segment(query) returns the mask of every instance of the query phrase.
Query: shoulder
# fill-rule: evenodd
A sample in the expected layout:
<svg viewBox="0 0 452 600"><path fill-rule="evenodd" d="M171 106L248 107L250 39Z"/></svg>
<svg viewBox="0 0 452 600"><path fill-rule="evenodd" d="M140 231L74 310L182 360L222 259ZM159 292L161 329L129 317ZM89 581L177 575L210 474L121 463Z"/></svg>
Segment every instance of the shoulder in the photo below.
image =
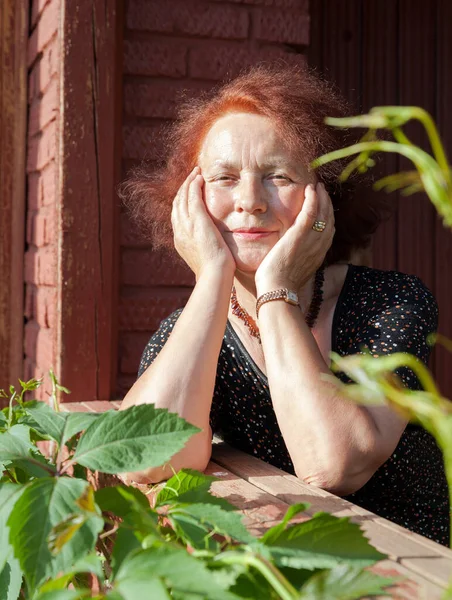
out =
<svg viewBox="0 0 452 600"><path fill-rule="evenodd" d="M415 310L414 315L424 312L428 313L437 318L438 314L438 307L437 302L432 292L418 276L393 270L382 270L364 266L350 265L350 270L344 285L347 301L360 302L363 308L378 310L384 308L402 309L408 306Z"/></svg>

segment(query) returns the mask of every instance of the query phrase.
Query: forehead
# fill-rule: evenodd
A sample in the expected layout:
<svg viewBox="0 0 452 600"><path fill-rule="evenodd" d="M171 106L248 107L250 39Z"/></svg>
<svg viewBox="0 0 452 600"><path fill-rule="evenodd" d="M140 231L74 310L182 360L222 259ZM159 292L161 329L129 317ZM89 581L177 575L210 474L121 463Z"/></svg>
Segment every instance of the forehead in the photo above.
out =
<svg viewBox="0 0 452 600"><path fill-rule="evenodd" d="M227 160L231 161L243 159L244 155L253 157L260 162L265 159L267 161L272 159L276 160L295 161L295 157L278 132L276 125L267 117L251 113L230 113L218 119L209 130L201 146L199 158L201 163L206 162Z"/></svg>

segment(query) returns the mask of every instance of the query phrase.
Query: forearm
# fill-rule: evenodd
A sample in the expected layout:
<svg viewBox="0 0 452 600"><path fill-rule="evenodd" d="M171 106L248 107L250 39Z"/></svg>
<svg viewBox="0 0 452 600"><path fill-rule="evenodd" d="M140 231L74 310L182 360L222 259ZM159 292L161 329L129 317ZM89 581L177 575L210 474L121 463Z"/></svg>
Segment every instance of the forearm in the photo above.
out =
<svg viewBox="0 0 452 600"><path fill-rule="evenodd" d="M372 474L376 467L378 439L378 428L372 416L366 408L354 404L339 395L336 385L322 380L322 375L331 373L299 308L280 301L265 303L259 314L259 324L266 363L267 373L273 405L282 434L298 476L306 481L338 493L343 493L344 477L352 488L358 480L362 486L367 473Z"/></svg>
<svg viewBox="0 0 452 600"><path fill-rule="evenodd" d="M209 417L215 382L218 358L226 325L230 293L233 275L217 269L210 269L200 277L189 300L166 343L154 361L136 382L123 401L121 408L144 403L152 403L158 408L165 408L178 414L192 424L200 428L202 432L195 435L181 452L173 458L171 462L174 468L190 467L198 469L205 460L204 454L210 442ZM168 470L167 475L173 474Z"/></svg>

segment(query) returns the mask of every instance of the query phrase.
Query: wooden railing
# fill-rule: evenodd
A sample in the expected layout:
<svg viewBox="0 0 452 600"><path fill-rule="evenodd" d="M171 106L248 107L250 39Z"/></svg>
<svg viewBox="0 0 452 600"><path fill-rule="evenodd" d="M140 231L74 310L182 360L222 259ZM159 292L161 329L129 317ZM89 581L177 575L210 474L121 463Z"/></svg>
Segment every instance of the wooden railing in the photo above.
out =
<svg viewBox="0 0 452 600"><path fill-rule="evenodd" d="M391 590L391 598L417 600L440 600L452 574L452 551L447 548L376 515L343 499L311 485L307 485L297 478L258 459L230 447L218 440L214 440L212 459L206 472L217 477L210 490L215 494L228 500L243 514L246 526L254 535L260 535L280 520L291 504L308 502L311 506L307 511L297 517L298 522L309 517L316 512L324 511L339 517L348 516L362 527L370 541L378 550L388 555L388 559L381 562L371 568L374 572L401 580ZM61 405L64 411L101 412L119 407L120 401L69 403Z"/></svg>

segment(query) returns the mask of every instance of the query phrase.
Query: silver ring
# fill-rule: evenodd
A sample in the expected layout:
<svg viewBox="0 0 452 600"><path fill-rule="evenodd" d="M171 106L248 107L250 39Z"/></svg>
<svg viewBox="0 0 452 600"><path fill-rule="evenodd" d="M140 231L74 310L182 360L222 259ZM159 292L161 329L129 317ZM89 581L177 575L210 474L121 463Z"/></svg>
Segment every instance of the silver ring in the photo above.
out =
<svg viewBox="0 0 452 600"><path fill-rule="evenodd" d="M325 230L326 226L326 222L324 221L315 221L312 227L313 230L317 232L322 232Z"/></svg>

